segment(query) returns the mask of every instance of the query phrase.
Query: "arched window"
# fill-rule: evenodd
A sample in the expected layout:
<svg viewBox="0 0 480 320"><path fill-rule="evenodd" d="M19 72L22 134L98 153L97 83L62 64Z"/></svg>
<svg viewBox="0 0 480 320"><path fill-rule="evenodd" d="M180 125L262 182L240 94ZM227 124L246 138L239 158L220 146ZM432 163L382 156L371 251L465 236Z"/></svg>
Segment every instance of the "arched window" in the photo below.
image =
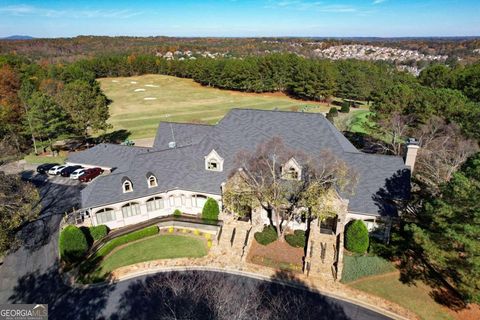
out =
<svg viewBox="0 0 480 320"><path fill-rule="evenodd" d="M203 208L207 200L207 197L203 195L197 195L199 194L195 195L195 202L194 202L196 207L199 208Z"/></svg>
<svg viewBox="0 0 480 320"><path fill-rule="evenodd" d="M132 202L127 204L122 207L122 214L124 218L135 216L140 214L140 208L138 203Z"/></svg>
<svg viewBox="0 0 480 320"><path fill-rule="evenodd" d="M146 201L147 211L150 212L158 210L164 209L164 202L163 198L159 197L155 197L151 198Z"/></svg>
<svg viewBox="0 0 480 320"><path fill-rule="evenodd" d="M282 167L282 178L288 180L301 180L302 170L302 168L297 161L293 158L292 158L286 162Z"/></svg>
<svg viewBox="0 0 480 320"><path fill-rule="evenodd" d="M133 190L133 186L131 181L129 180L125 180L123 183L123 192L125 193L132 192Z"/></svg>
<svg viewBox="0 0 480 320"><path fill-rule="evenodd" d="M157 185L157 180L155 176L154 175L150 175L148 178L148 186L149 188L156 187Z"/></svg>
<svg viewBox="0 0 480 320"><path fill-rule="evenodd" d="M115 216L114 209L110 208L103 208L103 209L96 211L95 216L96 214L97 224L102 224L111 221L115 220Z"/></svg>

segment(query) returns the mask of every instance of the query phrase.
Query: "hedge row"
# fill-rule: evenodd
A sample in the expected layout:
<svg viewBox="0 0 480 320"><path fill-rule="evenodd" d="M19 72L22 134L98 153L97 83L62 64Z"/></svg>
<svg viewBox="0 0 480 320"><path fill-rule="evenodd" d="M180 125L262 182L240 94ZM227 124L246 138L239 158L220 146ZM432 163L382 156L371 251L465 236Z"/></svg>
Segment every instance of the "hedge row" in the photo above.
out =
<svg viewBox="0 0 480 320"><path fill-rule="evenodd" d="M306 236L305 231L301 230L295 230L293 234L289 234L285 235L285 239L288 244L293 247L304 248L306 244Z"/></svg>
<svg viewBox="0 0 480 320"><path fill-rule="evenodd" d="M259 244L263 245L267 245L277 240L278 236L276 231L274 227L270 225L271 226L265 226L263 230L260 232L255 232L254 237Z"/></svg>
<svg viewBox="0 0 480 320"><path fill-rule="evenodd" d="M115 238L108 242L97 251L94 256L96 258L105 256L111 252L116 248L124 244L144 238L157 234L158 234L159 230L158 226L151 226L146 228Z"/></svg>
<svg viewBox="0 0 480 320"><path fill-rule="evenodd" d="M344 255L344 264L342 277L342 281L344 283L353 281L363 277L395 271L395 267L388 261L384 259L377 256L354 256Z"/></svg>

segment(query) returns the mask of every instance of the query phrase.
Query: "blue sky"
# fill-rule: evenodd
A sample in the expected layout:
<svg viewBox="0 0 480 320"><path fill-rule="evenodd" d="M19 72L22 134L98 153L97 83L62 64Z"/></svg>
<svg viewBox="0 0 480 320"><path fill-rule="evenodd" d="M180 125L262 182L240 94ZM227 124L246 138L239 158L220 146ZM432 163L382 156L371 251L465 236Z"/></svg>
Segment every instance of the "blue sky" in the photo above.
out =
<svg viewBox="0 0 480 320"><path fill-rule="evenodd" d="M193 1L189 0L153 1L98 0L94 1L77 0L73 2L56 0L30 1L16 1L0 0L0 37L11 35L29 35L37 37L67 37L79 35L112 35L153 36L157 35L178 36L374 36L394 37L399 36L480 36L480 0L461 0L457 1L439 0L365 0L351 1L266 0L256 1L226 0L222 1L216 0Z"/></svg>

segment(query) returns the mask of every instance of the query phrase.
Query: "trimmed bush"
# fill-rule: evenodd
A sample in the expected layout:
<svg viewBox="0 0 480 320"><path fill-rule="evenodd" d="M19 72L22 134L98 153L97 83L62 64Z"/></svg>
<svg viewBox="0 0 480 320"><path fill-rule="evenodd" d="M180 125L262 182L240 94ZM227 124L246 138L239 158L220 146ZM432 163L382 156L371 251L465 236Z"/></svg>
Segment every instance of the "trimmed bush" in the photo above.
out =
<svg viewBox="0 0 480 320"><path fill-rule="evenodd" d="M208 198L203 208L202 213L202 219L209 220L218 220L219 210L218 202L211 198Z"/></svg>
<svg viewBox="0 0 480 320"><path fill-rule="evenodd" d="M338 115L338 111L336 107L331 107L327 115L329 114L333 117L339 116Z"/></svg>
<svg viewBox="0 0 480 320"><path fill-rule="evenodd" d="M93 241L97 241L103 238L108 234L109 230L107 226L105 225L100 225L96 226L93 226L89 228L89 232L93 240Z"/></svg>
<svg viewBox="0 0 480 320"><path fill-rule="evenodd" d="M344 101L341 108L340 112L345 113L349 113L350 111L350 103L348 101Z"/></svg>
<svg viewBox="0 0 480 320"><path fill-rule="evenodd" d="M159 230L157 226L151 226L116 238L115 238L108 242L97 251L94 256L97 257L103 257L110 253L116 248L124 244L148 237L153 235L158 234Z"/></svg>
<svg viewBox="0 0 480 320"><path fill-rule="evenodd" d="M267 245L277 240L278 238L277 233L274 227L270 225L271 226L265 226L263 230L260 232L256 232L254 235L255 240L260 244L263 245Z"/></svg>
<svg viewBox="0 0 480 320"><path fill-rule="evenodd" d="M293 247L304 248L306 244L306 236L305 231L301 230L295 230L293 234L289 234L285 235L285 239L288 244Z"/></svg>
<svg viewBox="0 0 480 320"><path fill-rule="evenodd" d="M377 256L354 256L344 255L344 266L341 281L345 283L353 281L363 277L395 271L395 267L388 261L384 259Z"/></svg>
<svg viewBox="0 0 480 320"><path fill-rule="evenodd" d="M77 226L69 225L61 231L60 236L59 243L59 247L60 255L62 260L68 263L74 263L79 261L83 258L89 247L88 242L84 233Z"/></svg>
<svg viewBox="0 0 480 320"><path fill-rule="evenodd" d="M356 220L348 224L347 229L345 233L345 248L350 251L355 253L364 254L367 250L369 246L369 235L368 230L366 226L362 220Z"/></svg>
<svg viewBox="0 0 480 320"><path fill-rule="evenodd" d="M177 217L181 216L182 212L178 209L176 209L173 214L176 218Z"/></svg>

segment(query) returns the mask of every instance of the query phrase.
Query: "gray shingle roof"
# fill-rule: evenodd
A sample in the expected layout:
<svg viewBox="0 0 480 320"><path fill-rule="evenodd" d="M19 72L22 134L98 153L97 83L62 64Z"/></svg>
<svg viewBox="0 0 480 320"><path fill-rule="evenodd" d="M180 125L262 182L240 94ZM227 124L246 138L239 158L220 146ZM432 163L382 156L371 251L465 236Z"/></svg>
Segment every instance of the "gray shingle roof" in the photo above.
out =
<svg viewBox="0 0 480 320"><path fill-rule="evenodd" d="M171 136L170 127L161 123L157 134L156 149L147 149L134 155L130 161L123 160L131 164L129 169L98 178L82 191L82 204L84 208L100 206L176 189L215 194L220 194L220 186L233 169L234 156L241 149L253 150L259 143L278 135L287 146L310 153L328 149L354 167L359 174L359 182L353 195L344 195L350 200L349 210L373 215L395 214L389 210L385 211L386 205L380 203L378 195L387 182L395 173L406 169L401 157L365 154L358 151L322 114L242 109L232 109L216 126L180 125L175 123L175 132L179 132L178 139L183 143L177 143L176 149L164 149L165 143L167 147ZM207 171L204 167L204 158L213 148L224 159L224 172ZM127 176L133 183L133 192L122 193L122 180ZM148 188L146 176L149 172L157 177L158 187ZM410 180L404 177L395 183L402 184L404 191ZM397 197L406 197L405 193Z"/></svg>
<svg viewBox="0 0 480 320"><path fill-rule="evenodd" d="M114 144L101 143L89 149L77 152L70 153L66 161L72 163L95 165L96 166L113 168L112 172L116 170L121 171L127 170L130 164L136 155L149 151L148 148L127 146Z"/></svg>
<svg viewBox="0 0 480 320"><path fill-rule="evenodd" d="M154 143L153 148L157 150L163 150L169 148L168 143L175 140L177 147L180 147L195 144L205 137L213 128L214 127L210 125L198 124L180 123L168 122L160 122L159 127L157 131ZM173 132L173 138L172 135L172 130Z"/></svg>

